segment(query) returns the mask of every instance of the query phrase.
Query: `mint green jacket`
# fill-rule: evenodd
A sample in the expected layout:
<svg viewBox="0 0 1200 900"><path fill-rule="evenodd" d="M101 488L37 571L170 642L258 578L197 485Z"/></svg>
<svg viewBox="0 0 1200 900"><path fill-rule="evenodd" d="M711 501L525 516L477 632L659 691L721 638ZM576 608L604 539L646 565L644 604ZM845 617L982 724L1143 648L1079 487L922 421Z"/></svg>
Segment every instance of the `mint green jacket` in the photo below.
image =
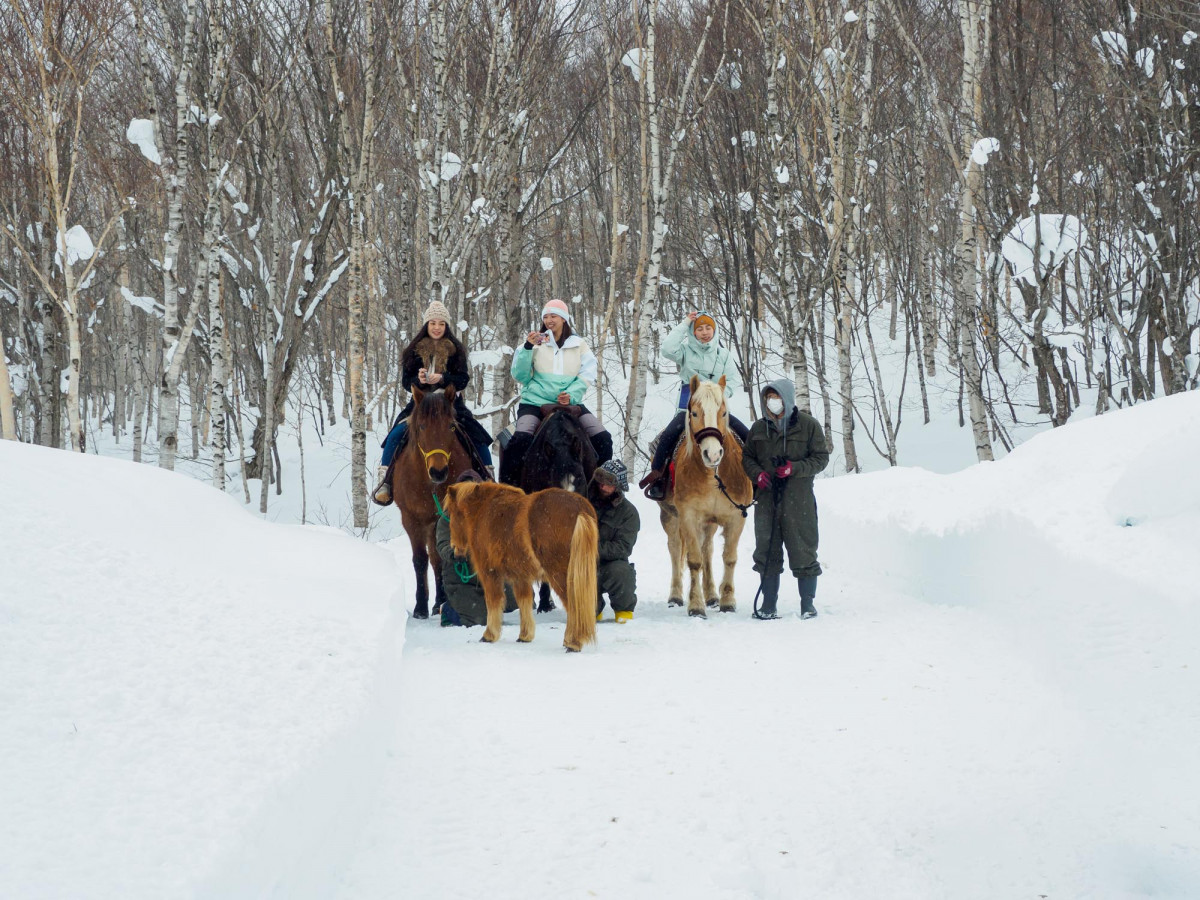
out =
<svg viewBox="0 0 1200 900"><path fill-rule="evenodd" d="M597 360L587 344L575 334L569 335L561 348L556 344L551 333L547 333L548 341L536 347L524 346L514 354L511 369L512 376L521 386L521 402L538 406L557 402L558 394L565 391L573 404L579 404L597 376Z"/></svg>
<svg viewBox="0 0 1200 900"><path fill-rule="evenodd" d="M726 379L726 396L730 397L742 388L742 380L735 361L730 351L722 346L716 336L706 345L698 340L693 333L693 323L685 319L676 326L661 343L661 352L664 357L678 364L680 368L679 376L682 382L688 383L693 375L698 375L702 381L717 382L723 374Z"/></svg>

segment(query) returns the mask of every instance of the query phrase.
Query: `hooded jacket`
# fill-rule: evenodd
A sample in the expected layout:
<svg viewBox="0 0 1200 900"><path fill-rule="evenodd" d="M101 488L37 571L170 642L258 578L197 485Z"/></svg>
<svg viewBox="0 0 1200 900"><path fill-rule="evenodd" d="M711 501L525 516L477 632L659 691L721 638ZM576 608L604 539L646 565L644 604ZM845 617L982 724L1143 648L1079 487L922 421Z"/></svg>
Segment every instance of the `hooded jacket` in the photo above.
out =
<svg viewBox="0 0 1200 900"><path fill-rule="evenodd" d="M680 365L680 380L686 385L695 374L703 381L717 382L723 374L726 379L726 396L731 397L742 388L742 380L731 352L721 345L719 338L715 334L712 340L706 344L695 337L692 322L685 319L672 329L661 345L662 356Z"/></svg>
<svg viewBox="0 0 1200 900"><path fill-rule="evenodd" d="M765 409L765 395L770 390L778 393L785 403L784 415L778 420L766 414L752 425L743 453L743 468L752 481L763 471L774 476L776 458L785 457L793 464L793 473L789 481L809 480L828 466L829 454L822 429L816 419L796 408L794 388L789 379L779 379L764 386L759 393Z"/></svg>

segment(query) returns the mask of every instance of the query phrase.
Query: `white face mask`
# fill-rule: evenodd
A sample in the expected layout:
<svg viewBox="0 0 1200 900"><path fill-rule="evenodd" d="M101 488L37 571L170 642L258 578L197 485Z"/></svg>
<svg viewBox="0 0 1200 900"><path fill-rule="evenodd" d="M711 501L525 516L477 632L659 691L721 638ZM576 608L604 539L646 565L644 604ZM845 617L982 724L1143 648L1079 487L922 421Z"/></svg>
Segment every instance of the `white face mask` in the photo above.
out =
<svg viewBox="0 0 1200 900"><path fill-rule="evenodd" d="M781 398L777 397L772 397L766 400L766 406L770 413L777 416L783 413L784 408L784 404Z"/></svg>

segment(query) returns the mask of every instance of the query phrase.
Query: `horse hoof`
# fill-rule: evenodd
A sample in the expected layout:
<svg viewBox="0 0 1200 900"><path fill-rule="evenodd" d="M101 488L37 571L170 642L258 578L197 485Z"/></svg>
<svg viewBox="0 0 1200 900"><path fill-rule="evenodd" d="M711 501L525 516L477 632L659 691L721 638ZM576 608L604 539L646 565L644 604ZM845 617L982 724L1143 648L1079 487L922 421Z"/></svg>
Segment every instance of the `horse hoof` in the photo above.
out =
<svg viewBox="0 0 1200 900"><path fill-rule="evenodd" d="M699 610L693 610L689 609L688 614L691 617L701 618L706 619L707 617L706 613L703 609Z"/></svg>
<svg viewBox="0 0 1200 900"><path fill-rule="evenodd" d="M569 653L576 653L581 652L581 647L573 647L564 645L564 650Z"/></svg>
<svg viewBox="0 0 1200 900"><path fill-rule="evenodd" d="M717 607L719 603L719 599L715 598L710 598L705 601L707 608L713 608Z"/></svg>
<svg viewBox="0 0 1200 900"><path fill-rule="evenodd" d="M517 642L522 643L531 643L533 639L531 638L518 637Z"/></svg>
<svg viewBox="0 0 1200 900"><path fill-rule="evenodd" d="M433 615L440 615L442 608L442 604L438 603L433 607L432 612Z"/></svg>
<svg viewBox="0 0 1200 900"><path fill-rule="evenodd" d="M539 603L536 611L539 613L546 613L555 610L556 606L553 601L547 601L544 603Z"/></svg>
<svg viewBox="0 0 1200 900"><path fill-rule="evenodd" d="M678 597L671 597L668 601L668 607L679 607L684 605L683 599Z"/></svg>
<svg viewBox="0 0 1200 900"><path fill-rule="evenodd" d="M429 613L425 610L414 610L413 614L413 618L418 619L424 620L429 618Z"/></svg>
<svg viewBox="0 0 1200 900"><path fill-rule="evenodd" d="M723 613L732 613L736 611L736 605L722 605L719 610Z"/></svg>

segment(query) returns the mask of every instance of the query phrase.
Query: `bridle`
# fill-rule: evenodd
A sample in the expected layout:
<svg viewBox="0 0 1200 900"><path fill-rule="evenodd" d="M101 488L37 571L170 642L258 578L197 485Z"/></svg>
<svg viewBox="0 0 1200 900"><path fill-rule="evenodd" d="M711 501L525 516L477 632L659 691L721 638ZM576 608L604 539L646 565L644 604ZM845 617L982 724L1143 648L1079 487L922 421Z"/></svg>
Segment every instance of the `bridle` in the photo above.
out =
<svg viewBox="0 0 1200 900"><path fill-rule="evenodd" d="M418 439L417 444L419 451L423 454L427 468L431 467L430 458L437 455L441 455L445 458L447 467L449 465L451 456L450 451L440 448L436 448L427 452Z"/></svg>
<svg viewBox="0 0 1200 900"><path fill-rule="evenodd" d="M709 426L694 432L689 431L697 448L702 440L712 437L724 448L725 433L716 427ZM713 468L712 471L720 492L740 511L743 518L748 517L748 511L754 503L741 504L734 500L720 476L718 469Z"/></svg>

